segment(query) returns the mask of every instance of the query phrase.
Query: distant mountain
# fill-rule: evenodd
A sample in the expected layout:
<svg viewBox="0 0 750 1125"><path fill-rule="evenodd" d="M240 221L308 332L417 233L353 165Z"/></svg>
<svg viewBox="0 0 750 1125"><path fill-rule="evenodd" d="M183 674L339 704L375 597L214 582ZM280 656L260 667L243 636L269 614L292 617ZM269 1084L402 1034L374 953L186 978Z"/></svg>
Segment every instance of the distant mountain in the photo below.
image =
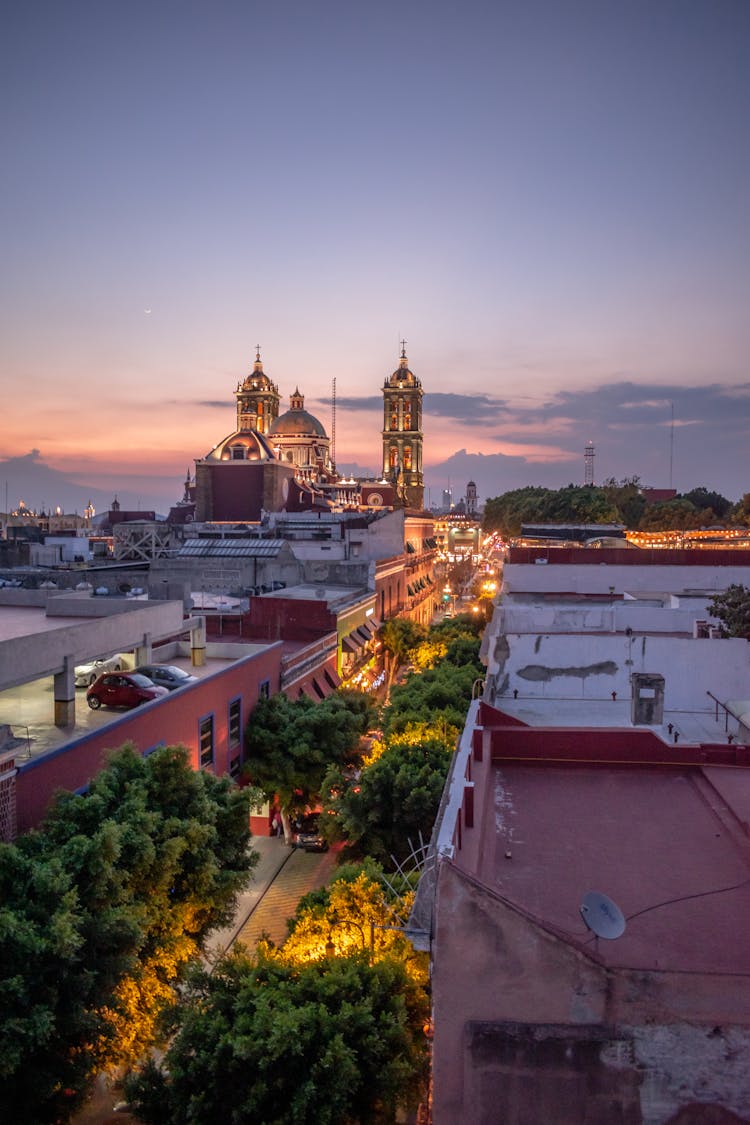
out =
<svg viewBox="0 0 750 1125"><path fill-rule="evenodd" d="M83 481L79 475L60 472L45 462L37 449L25 455L0 460L0 511L14 510L22 500L28 508L50 511L59 506L66 513L82 513L90 501L98 512L108 511L116 494L122 508L129 510L151 510L166 512L182 495L182 484L178 479L136 476L129 474L118 477L108 473L106 487Z"/></svg>

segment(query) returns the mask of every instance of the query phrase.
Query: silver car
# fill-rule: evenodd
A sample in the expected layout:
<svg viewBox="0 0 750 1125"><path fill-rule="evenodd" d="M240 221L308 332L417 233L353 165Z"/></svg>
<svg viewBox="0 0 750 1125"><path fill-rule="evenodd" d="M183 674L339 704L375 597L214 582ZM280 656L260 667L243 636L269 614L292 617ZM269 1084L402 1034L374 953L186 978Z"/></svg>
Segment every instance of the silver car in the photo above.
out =
<svg viewBox="0 0 750 1125"><path fill-rule="evenodd" d="M189 684L198 682L198 678L185 671L177 666L169 665L152 664L150 665L142 665L135 669L136 672L146 677L154 684L172 691Z"/></svg>

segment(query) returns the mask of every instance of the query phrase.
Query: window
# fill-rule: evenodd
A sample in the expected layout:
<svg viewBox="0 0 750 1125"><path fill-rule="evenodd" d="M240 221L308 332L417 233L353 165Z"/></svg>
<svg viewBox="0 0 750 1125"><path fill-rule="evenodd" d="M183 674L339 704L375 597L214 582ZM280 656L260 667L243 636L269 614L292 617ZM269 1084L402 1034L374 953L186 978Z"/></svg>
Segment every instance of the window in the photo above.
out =
<svg viewBox="0 0 750 1125"><path fill-rule="evenodd" d="M259 683L258 696L259 699L268 699L270 696L270 681L267 680Z"/></svg>
<svg viewBox="0 0 750 1125"><path fill-rule="evenodd" d="M237 778L240 773L241 762L240 755L236 755L230 759L229 768L229 773L232 778Z"/></svg>
<svg viewBox="0 0 750 1125"><path fill-rule="evenodd" d="M200 749L200 768L206 768L212 766L213 762L214 740L214 722L213 715L209 715L200 721L199 745Z"/></svg>
<svg viewBox="0 0 750 1125"><path fill-rule="evenodd" d="M229 708L229 749L233 750L241 746L241 702L240 698L230 701Z"/></svg>

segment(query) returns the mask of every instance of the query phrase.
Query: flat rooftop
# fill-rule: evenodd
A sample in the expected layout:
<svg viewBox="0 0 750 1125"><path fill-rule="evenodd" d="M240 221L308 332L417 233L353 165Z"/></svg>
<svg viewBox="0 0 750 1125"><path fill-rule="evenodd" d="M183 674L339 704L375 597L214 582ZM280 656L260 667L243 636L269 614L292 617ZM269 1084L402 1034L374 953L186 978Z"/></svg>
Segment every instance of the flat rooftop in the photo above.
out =
<svg viewBox="0 0 750 1125"><path fill-rule="evenodd" d="M505 713L532 727L591 727L614 728L632 727L631 716L631 702L629 698L595 698L579 696L566 698L534 695L525 697L520 692L517 699L505 695L496 697L495 706ZM724 714L720 709L717 719L716 708L707 700L705 707L692 710L664 710L663 723L647 726L639 725L636 729L648 729L670 745L674 745L674 732L678 731L679 743L727 743ZM731 729L736 731L736 722Z"/></svg>
<svg viewBox="0 0 750 1125"><path fill-rule="evenodd" d="M92 619L87 616L47 616L45 607L0 605L0 641L19 638L53 630L67 628L72 625L90 623Z"/></svg>
<svg viewBox="0 0 750 1125"><path fill-rule="evenodd" d="M75 723L69 726L57 727L54 723L54 685L52 676L46 676L0 692L0 725L9 724L15 741L8 747L19 760L44 754L93 731L109 726L120 720L128 712L122 709L102 708L94 711L87 706L85 688L76 689ZM151 662L178 666L199 679L203 679L231 666L254 652L268 647L268 642L237 645L237 656L228 658L207 656L204 666L194 667L189 656L161 656L156 649ZM132 670L134 666L132 654L124 653L124 667ZM190 691L189 686L178 690Z"/></svg>
<svg viewBox="0 0 750 1125"><path fill-rule="evenodd" d="M541 767L493 760L479 818L480 836L476 877L501 898L573 943L595 948L605 963L614 967L683 972L750 974L750 841L744 827L750 819L750 769L746 767L615 768L604 763ZM615 941L596 939L585 926L579 909L584 895L596 889L613 899L627 919L625 933Z"/></svg>

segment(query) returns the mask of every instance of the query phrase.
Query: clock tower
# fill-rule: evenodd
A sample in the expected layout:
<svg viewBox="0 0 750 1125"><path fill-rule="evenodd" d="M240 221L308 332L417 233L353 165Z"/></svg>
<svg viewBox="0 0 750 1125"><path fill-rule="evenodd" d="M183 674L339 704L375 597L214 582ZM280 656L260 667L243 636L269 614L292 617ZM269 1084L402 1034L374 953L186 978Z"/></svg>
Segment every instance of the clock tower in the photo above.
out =
<svg viewBox="0 0 750 1125"><path fill-rule="evenodd" d="M383 478L394 483L402 506L422 510L424 505L424 489L422 465L422 405L423 393L420 381L409 368L404 339L398 368L385 381L383 389L384 408L383 445Z"/></svg>

